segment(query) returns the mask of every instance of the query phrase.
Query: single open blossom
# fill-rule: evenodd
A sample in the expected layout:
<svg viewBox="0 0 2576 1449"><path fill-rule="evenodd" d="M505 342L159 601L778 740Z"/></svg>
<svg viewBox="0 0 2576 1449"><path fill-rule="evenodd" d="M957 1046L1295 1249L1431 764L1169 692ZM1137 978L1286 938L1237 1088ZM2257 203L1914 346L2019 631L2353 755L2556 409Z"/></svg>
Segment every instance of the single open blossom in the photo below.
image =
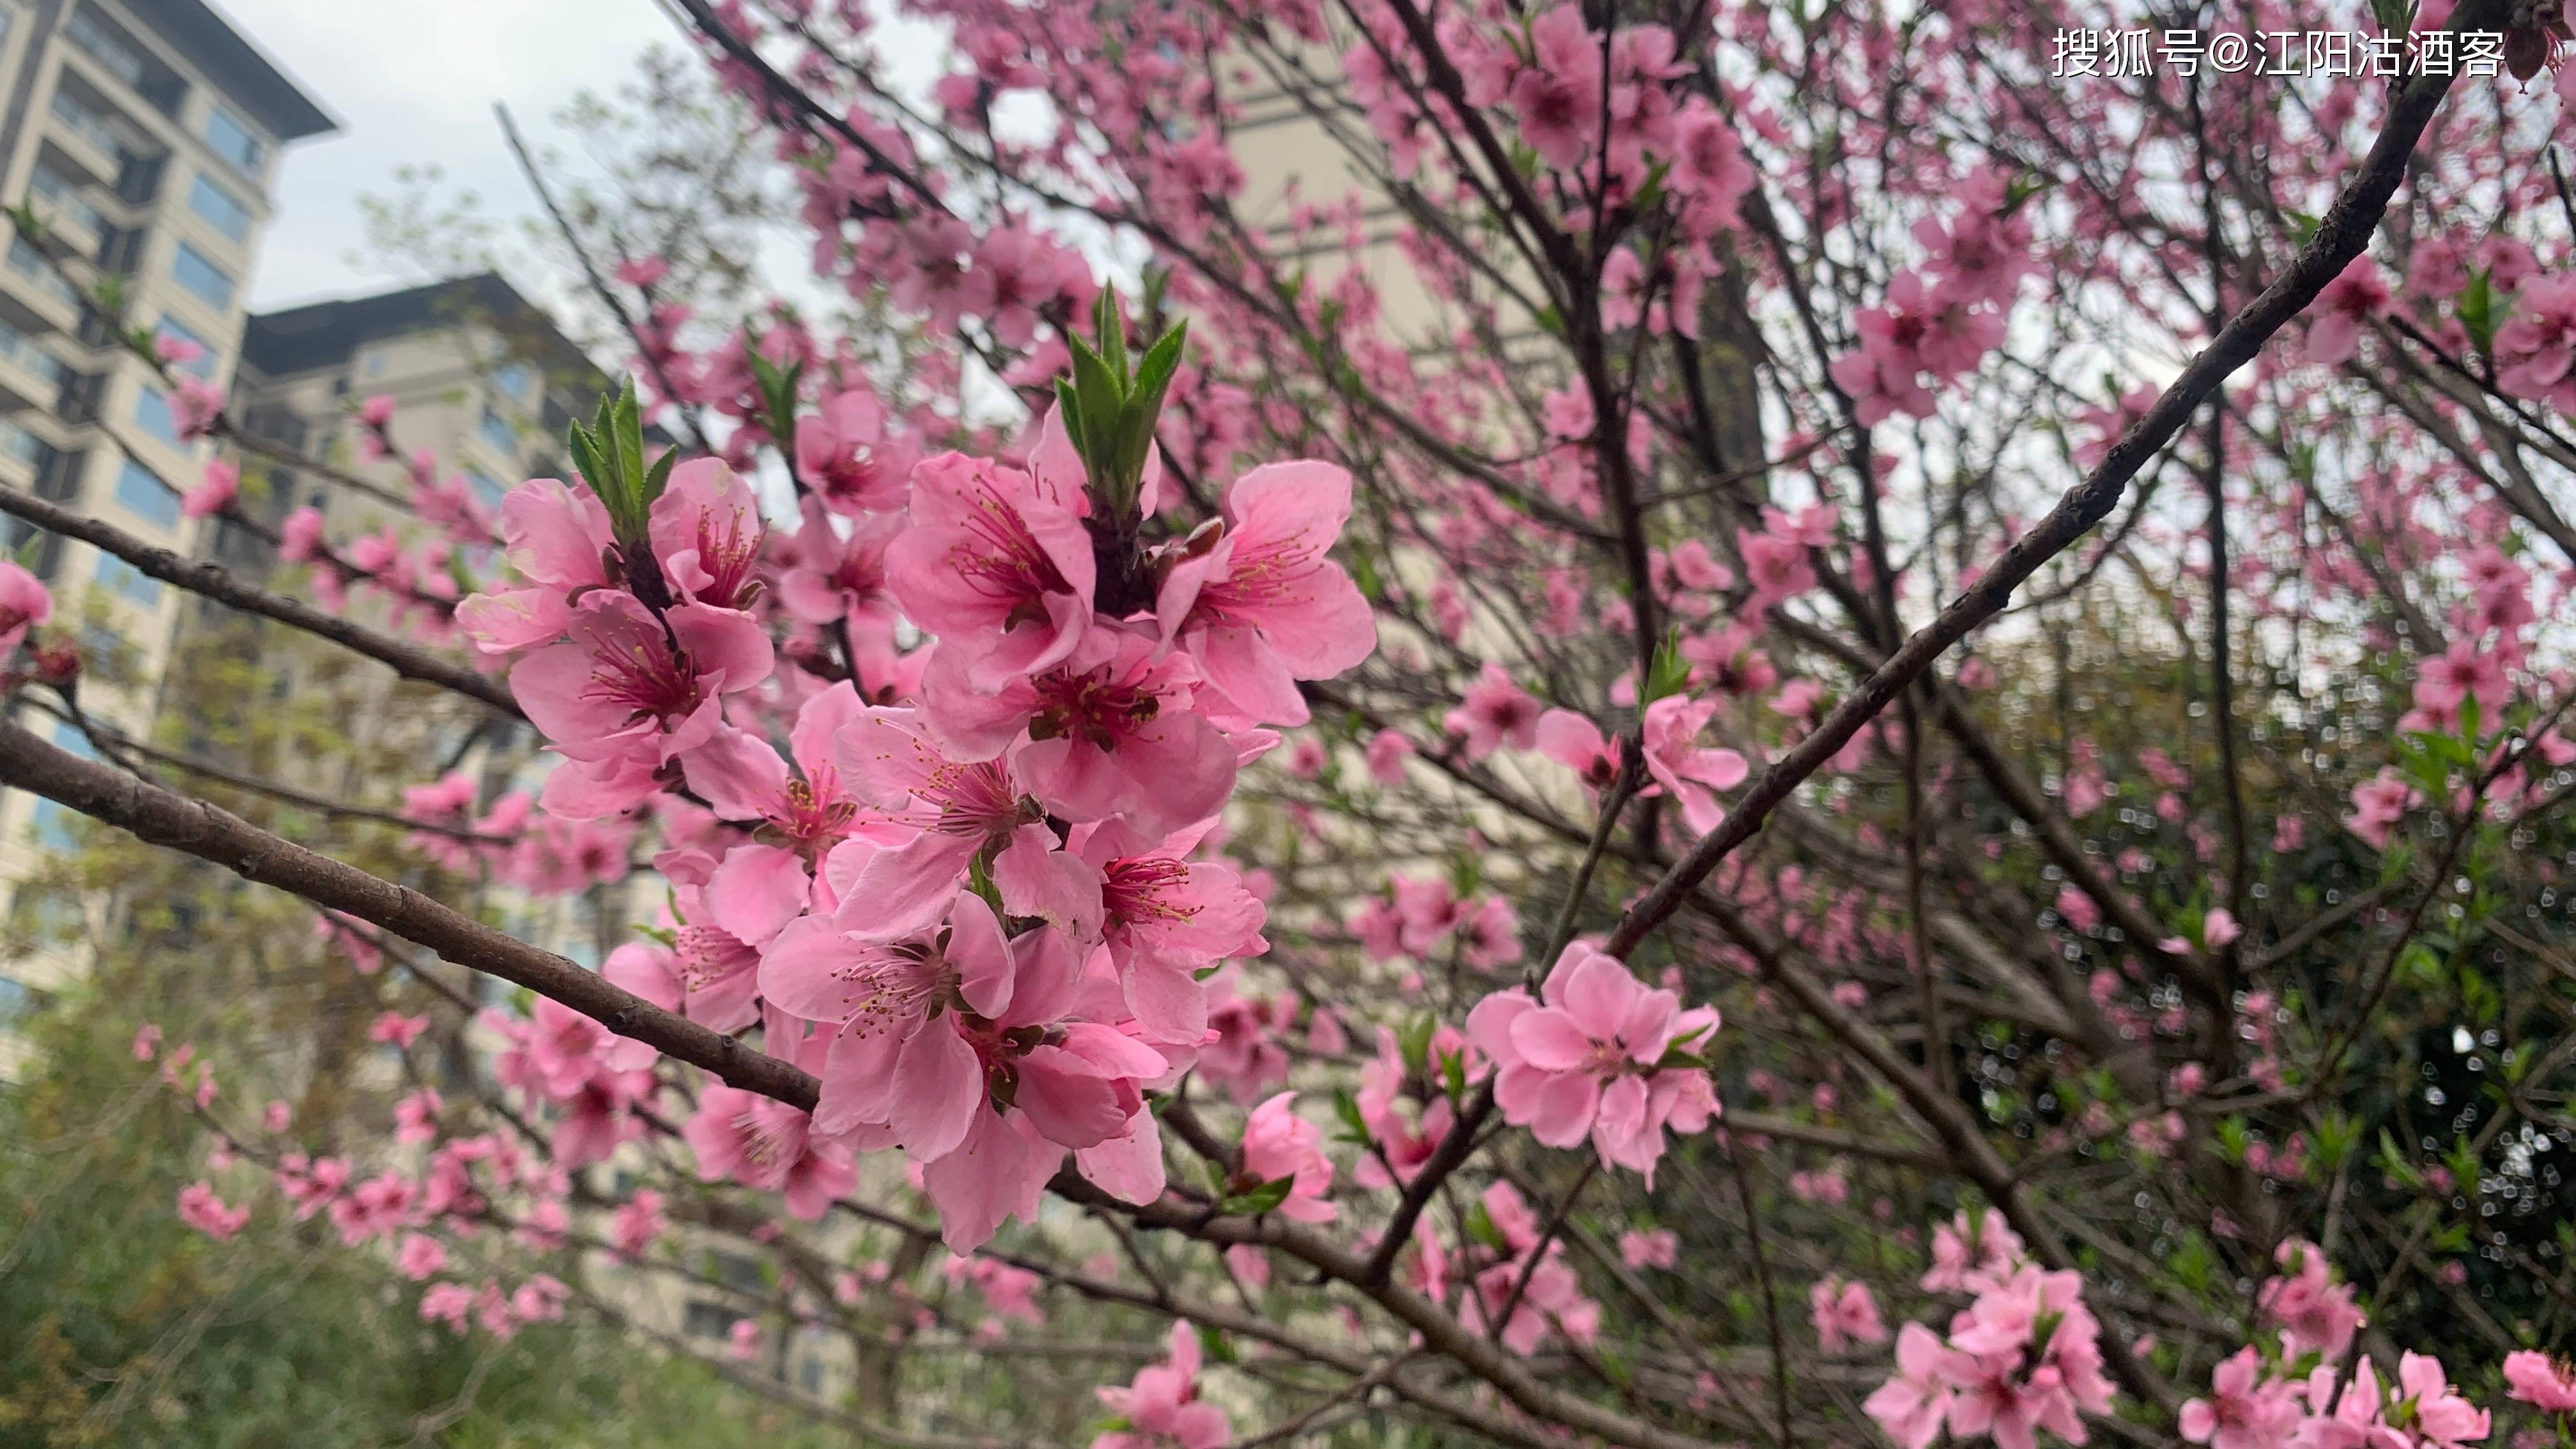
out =
<svg viewBox="0 0 2576 1449"><path fill-rule="evenodd" d="M616 813L661 790L663 770L687 751L710 741L721 721L721 697L755 687L770 675L774 660L769 638L749 615L705 603L681 603L658 618L631 594L603 589L586 597L565 627L570 639L527 655L510 672L512 694L566 762L548 781L543 801L550 812L577 820Z"/></svg>
<svg viewBox="0 0 2576 1449"><path fill-rule="evenodd" d="M1868 1397L1863 1408L1890 1438L1905 1449L1925 1449L1940 1436L1956 1394L1964 1359L1923 1324L1908 1322L1898 1330L1895 1354L1898 1371Z"/></svg>
<svg viewBox="0 0 2576 1449"><path fill-rule="evenodd" d="M2509 1397L2551 1413L2576 1412L2576 1373L2563 1361L2545 1353L2524 1350L2506 1354L2501 1369L2509 1388Z"/></svg>
<svg viewBox="0 0 2576 1449"><path fill-rule="evenodd" d="M176 382L169 404L176 430L183 441L191 441L212 435L224 411L225 397L224 392L205 379L184 374Z"/></svg>
<svg viewBox="0 0 2576 1449"><path fill-rule="evenodd" d="M2342 1359L2365 1320L2351 1284L2334 1283L2324 1253L2314 1245L2295 1238L2281 1243L2275 1257L2284 1273L2267 1281L2258 1292L2257 1305L2265 1320L2281 1329L2286 1349L2294 1355L2315 1350L2331 1363Z"/></svg>
<svg viewBox="0 0 2576 1449"><path fill-rule="evenodd" d="M2216 1449L2287 1449L2305 1418L2301 1402L2304 1385L2296 1381L2265 1377L2260 1351L2250 1345L2218 1364L2213 1372L2211 1397L2188 1400L2180 1411L2179 1426L2184 1439Z"/></svg>
<svg viewBox="0 0 2576 1449"><path fill-rule="evenodd" d="M1812 1283L1809 1294L1810 1316L1821 1350L1828 1354L1842 1353L1850 1344L1883 1344L1888 1336L1873 1295L1865 1283L1828 1277Z"/></svg>
<svg viewBox="0 0 2576 1449"><path fill-rule="evenodd" d="M1245 1172L1262 1183L1291 1178L1290 1192L1276 1210L1284 1216L1304 1222L1332 1222L1338 1210L1327 1199L1334 1176L1334 1166L1321 1150L1322 1129L1294 1114L1295 1092L1284 1092L1267 1099L1248 1116L1241 1155Z"/></svg>
<svg viewBox="0 0 2576 1449"><path fill-rule="evenodd" d="M1888 280L1883 306L1858 309L1854 320L1860 348L1833 360L1828 370L1835 383L1854 399L1855 414L1863 424L1873 424L1900 413L1919 418L1932 415L1935 394L1921 381L1927 375L1942 384L1971 370L2004 336L2004 314L1990 307L1961 305L1928 287L1918 273L1904 270Z"/></svg>
<svg viewBox="0 0 2576 1449"><path fill-rule="evenodd" d="M683 600L720 609L746 609L758 587L755 572L766 534L756 498L747 484L719 459L699 458L680 463L671 470L665 490L651 503L647 521L649 541L666 583Z"/></svg>
<svg viewBox="0 0 2576 1449"><path fill-rule="evenodd" d="M1699 736L1724 702L1710 697L1695 702L1674 694L1656 700L1645 709L1641 726L1646 767L1656 787L1680 800L1685 822L1693 832L1705 833L1716 828L1725 815L1713 792L1740 785L1748 773L1747 761L1736 750L1699 745Z"/></svg>
<svg viewBox="0 0 2576 1449"><path fill-rule="evenodd" d="M2024 1243L1995 1210L1961 1211L1951 1223L1935 1225L1932 1251L1933 1265L1919 1283L1926 1292L1980 1292L2010 1276L2027 1259Z"/></svg>
<svg viewBox="0 0 2576 1449"><path fill-rule="evenodd" d="M758 968L761 994L771 1005L795 1017L840 1028L825 1066L817 1118L824 1132L837 1136L861 1124L883 1123L922 1160L938 1157L962 1141L974 1104L972 1055L956 1045L954 1031L922 1032L941 1013L963 1010L985 1018L997 1017L1010 1003L1018 971L999 922L979 896L952 891L946 926L890 942L875 941L844 929L834 917L806 916L791 923L763 954ZM920 1083L922 1092L889 1092L916 1035L923 1037L907 1085Z"/></svg>
<svg viewBox="0 0 2576 1449"><path fill-rule="evenodd" d="M1469 1016L1468 1031L1473 1044L1497 1065L1496 1099L1508 1123L1529 1126L1540 1143L1567 1148L1590 1138L1605 1165L1635 1169L1651 1181L1668 1126L1687 1133L1704 1129L1718 1108L1705 1070L1661 1065L1668 1050L1698 1051L1719 1026L1714 1009L1683 1010L1672 991L1646 988L1620 960L1579 941L1570 944L1542 985L1539 1002L1518 988L1486 997Z"/></svg>
<svg viewBox="0 0 2576 1449"><path fill-rule="evenodd" d="M912 473L908 528L887 548L887 587L910 619L962 658L974 688L995 690L1013 679L1049 669L1066 659L1091 628L1096 567L1089 533L1081 522L1089 503L1080 492L989 461L947 452L924 461Z"/></svg>
<svg viewBox="0 0 2576 1449"><path fill-rule="evenodd" d="M1125 1426L1096 1436L1089 1449L1218 1449L1232 1438L1231 1423L1223 1411L1199 1399L1197 1380L1202 1360L1196 1331L1187 1320L1176 1320L1170 1331L1168 1359L1140 1370L1128 1386L1099 1388L1099 1399L1124 1420Z"/></svg>
<svg viewBox="0 0 2576 1449"><path fill-rule="evenodd" d="M915 460L912 450L886 428L883 408L868 391L852 388L823 401L815 414L798 420L794 445L799 475L827 507L845 514L894 513L905 504L908 475Z"/></svg>
<svg viewBox="0 0 2576 1449"><path fill-rule="evenodd" d="M487 653L505 654L552 642L567 630L576 598L609 584L606 562L613 546L607 511L590 492L553 479L533 479L510 491L499 508L506 560L528 587L477 593L458 604L457 618L468 637ZM313 531L318 535L322 518L312 514Z"/></svg>
<svg viewBox="0 0 2576 1449"><path fill-rule="evenodd" d="M1198 973L1223 959L1260 956L1269 948L1261 933L1266 914L1261 902L1243 888L1240 874L1225 862L1187 859L1206 831L1197 827L1156 841L1119 821L1076 827L1068 841L1071 856L1082 864L1081 882L1097 893L1099 928L1138 1026L1150 1040L1195 1046L1205 1037L1208 1021L1207 993ZM1038 885L1044 858L1016 844L995 861L996 882L1013 914L1043 916Z"/></svg>
<svg viewBox="0 0 2576 1449"><path fill-rule="evenodd" d="M834 852L853 873L842 889L843 898L863 900L866 914L851 927L877 939L894 939L930 925L945 911L972 858L1036 817L1023 803L1025 793L1006 759L963 762L945 753L915 709L868 707L836 732L832 751L843 789L893 822L918 833L883 847L857 841Z"/></svg>
<svg viewBox="0 0 2576 1449"><path fill-rule="evenodd" d="M820 504L809 498L803 506L803 525L791 542L792 563L779 578L779 599L793 616L808 623L845 629L855 636L883 631L893 624L894 610L886 585L885 550L902 526L894 514L863 517L844 535L838 531Z"/></svg>
<svg viewBox="0 0 2576 1449"><path fill-rule="evenodd" d="M2336 367L2354 356L2365 323L2393 311L2394 293L2378 263L2365 254L2354 258L2335 279L2329 282L2311 305L2312 318L2307 327L2306 349L2309 362Z"/></svg>
<svg viewBox="0 0 2576 1449"><path fill-rule="evenodd" d="M1354 583L1327 555L1351 511L1350 474L1330 463L1298 461L1256 467L1229 486L1214 536L1194 535L1160 588L1155 610L1165 636L1193 654L1208 685L1247 722L1292 726L1305 724L1310 715L1296 681L1331 678L1361 663L1377 645L1373 611Z"/></svg>
<svg viewBox="0 0 2576 1449"><path fill-rule="evenodd" d="M864 708L851 684L842 680L811 695L799 709L788 737L792 768L765 739L730 724L719 725L705 743L682 758L687 781L722 819L766 823L810 868L859 827L860 802L843 787L835 752L841 731L859 718Z"/></svg>
<svg viewBox="0 0 2576 1449"><path fill-rule="evenodd" d="M1541 710L1537 701L1519 687L1501 665L1485 664L1476 683L1468 686L1460 706L1444 716L1444 729L1465 741L1468 758L1479 761L1505 745L1521 750L1535 747Z"/></svg>
<svg viewBox="0 0 2576 1449"><path fill-rule="evenodd" d="M182 515L195 520L220 514L238 495L240 479L238 467L227 460L218 458L207 461L200 485L181 496Z"/></svg>
<svg viewBox="0 0 2576 1449"><path fill-rule="evenodd" d="M986 694L973 686L974 664L942 645L923 676L924 716L948 757L972 763L1009 752L1015 774L1050 813L1077 823L1122 818L1144 833L1160 837L1213 817L1233 790L1239 749L1196 707L1196 669L1186 656L1163 652L1139 629L1096 626L1058 663Z"/></svg>
<svg viewBox="0 0 2576 1449"><path fill-rule="evenodd" d="M1586 26L1582 7L1564 3L1541 13L1530 22L1531 61L1512 82L1508 96L1521 121L1523 138L1546 164L1560 171L1573 169L1599 139L1602 122L1602 45Z"/></svg>
<svg viewBox="0 0 2576 1449"><path fill-rule="evenodd" d="M2386 849L2393 829L2417 799L2415 790L2392 769L2383 769L2379 775L2354 787L2351 793L2353 813L2345 818L2345 824L2354 834L2375 848Z"/></svg>
<svg viewBox="0 0 2576 1449"><path fill-rule="evenodd" d="M853 1190L857 1180L847 1147L814 1137L807 1113L775 1100L719 1084L710 1084L701 1094L699 1110L682 1132L696 1155L699 1176L706 1181L734 1180L754 1188L782 1191L789 1211L803 1220L818 1220L832 1200Z"/></svg>
<svg viewBox="0 0 2576 1449"><path fill-rule="evenodd" d="M2576 273L2530 278L2514 296L2510 314L2494 334L2495 382L2500 390L2520 398L2549 403L2563 413L2576 411ZM2496 287L2505 286L2501 278L2490 276Z"/></svg>

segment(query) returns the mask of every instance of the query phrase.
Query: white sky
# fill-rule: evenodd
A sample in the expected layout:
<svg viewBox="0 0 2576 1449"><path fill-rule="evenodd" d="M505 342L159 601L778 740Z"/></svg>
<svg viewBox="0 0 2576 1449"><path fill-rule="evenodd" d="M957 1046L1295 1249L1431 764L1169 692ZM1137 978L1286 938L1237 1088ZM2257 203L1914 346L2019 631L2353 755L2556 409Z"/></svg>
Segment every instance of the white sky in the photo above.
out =
<svg viewBox="0 0 2576 1449"><path fill-rule="evenodd" d="M490 114L493 101L506 102L534 148L561 138L550 117L579 90L613 93L650 43L678 44L677 32L651 0L445 0L402 6L341 0L216 0L227 15L341 122L341 132L288 147L277 181L277 212L265 236L251 290L254 309L414 282L368 257L359 196L397 194L393 172L404 163L444 167L450 187L474 191L486 213L507 220L536 210Z"/></svg>

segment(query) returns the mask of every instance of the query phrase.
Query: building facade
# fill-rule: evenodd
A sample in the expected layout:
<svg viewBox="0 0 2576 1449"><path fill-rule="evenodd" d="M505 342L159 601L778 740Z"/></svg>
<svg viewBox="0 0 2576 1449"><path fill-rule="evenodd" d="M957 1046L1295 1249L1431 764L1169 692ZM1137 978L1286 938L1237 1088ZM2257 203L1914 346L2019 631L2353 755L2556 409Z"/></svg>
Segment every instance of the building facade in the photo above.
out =
<svg viewBox="0 0 2576 1449"><path fill-rule="evenodd" d="M271 186L283 147L337 129L329 113L203 0L0 0L0 198L35 211L74 273L117 279L130 322L197 343L202 353L186 366L220 386L238 364L248 281L271 209ZM0 483L35 491L177 550L194 545L178 494L198 481L207 445L181 442L168 400L148 367L122 350L53 263L12 231L0 256ZM85 546L13 526L1 540L50 583L67 617L133 664L122 689L103 682L84 703L113 727L140 733L154 712L153 690L180 605L170 589ZM12 889L70 836L59 808L12 791L0 798L0 891ZM0 1079L9 1075L15 1051L4 1021L79 966L65 951L36 951L0 964ZM26 722L71 748L85 745L76 731L36 717Z"/></svg>

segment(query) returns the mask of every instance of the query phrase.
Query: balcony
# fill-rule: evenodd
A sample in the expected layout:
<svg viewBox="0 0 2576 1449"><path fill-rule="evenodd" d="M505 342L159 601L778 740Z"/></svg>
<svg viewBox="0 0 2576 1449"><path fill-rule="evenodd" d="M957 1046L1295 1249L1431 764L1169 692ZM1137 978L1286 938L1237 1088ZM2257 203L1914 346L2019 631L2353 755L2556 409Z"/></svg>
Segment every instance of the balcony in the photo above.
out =
<svg viewBox="0 0 2576 1449"><path fill-rule="evenodd" d="M75 98L71 92L57 88L49 107L51 123L46 134L55 151L74 169L81 173L80 180L113 186L124 170L126 147L118 132L99 111Z"/></svg>
<svg viewBox="0 0 2576 1449"><path fill-rule="evenodd" d="M85 198L79 185L40 163L30 178L28 193L33 208L48 230L84 254L93 253L108 234L111 226L100 209Z"/></svg>
<svg viewBox="0 0 2576 1449"><path fill-rule="evenodd" d="M73 10L61 32L74 48L97 72L165 116L176 117L187 92L185 80L135 45L114 25L86 6Z"/></svg>
<svg viewBox="0 0 2576 1449"><path fill-rule="evenodd" d="M0 419L0 481L22 490L32 489L37 480L49 445L26 428L6 419Z"/></svg>
<svg viewBox="0 0 2576 1449"><path fill-rule="evenodd" d="M0 410L13 411L30 408L52 410L69 369L44 349L30 334L0 321ZM0 437L0 443L14 441Z"/></svg>
<svg viewBox="0 0 2576 1449"><path fill-rule="evenodd" d="M12 237L0 270L0 311L0 320L22 323L22 330L71 333L78 327L82 314L80 299L72 284L23 237Z"/></svg>

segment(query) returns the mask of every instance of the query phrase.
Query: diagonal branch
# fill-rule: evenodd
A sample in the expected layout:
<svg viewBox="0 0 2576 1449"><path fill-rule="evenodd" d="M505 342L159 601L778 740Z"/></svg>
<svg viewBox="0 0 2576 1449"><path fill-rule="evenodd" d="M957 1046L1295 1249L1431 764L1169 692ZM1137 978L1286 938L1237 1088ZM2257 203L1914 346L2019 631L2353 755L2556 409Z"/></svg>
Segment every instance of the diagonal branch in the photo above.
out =
<svg viewBox="0 0 2576 1449"><path fill-rule="evenodd" d="M1606 948L1622 956L1675 913L1723 859L1758 831L1773 808L1831 759L1948 647L2002 610L2022 582L2110 514L2130 481L2167 444L2220 385L2306 307L2368 244L2451 77L2419 76L2395 94L2388 120L2361 166L2287 270L2233 317L2099 463L2036 527L2013 543L1988 571L1910 638L1833 710L1814 732L1764 770L1720 825L1699 840L1623 919ZM2501 23L2505 0L2470 0L2451 17L2453 29L2491 29Z"/></svg>
<svg viewBox="0 0 2576 1449"><path fill-rule="evenodd" d="M401 677L445 687L519 718L524 716L504 683L425 649L249 583L214 562L189 559L78 512L16 488L0 485L0 511L57 534L84 542L118 558L147 575L250 614L268 618L331 641L390 666Z"/></svg>

